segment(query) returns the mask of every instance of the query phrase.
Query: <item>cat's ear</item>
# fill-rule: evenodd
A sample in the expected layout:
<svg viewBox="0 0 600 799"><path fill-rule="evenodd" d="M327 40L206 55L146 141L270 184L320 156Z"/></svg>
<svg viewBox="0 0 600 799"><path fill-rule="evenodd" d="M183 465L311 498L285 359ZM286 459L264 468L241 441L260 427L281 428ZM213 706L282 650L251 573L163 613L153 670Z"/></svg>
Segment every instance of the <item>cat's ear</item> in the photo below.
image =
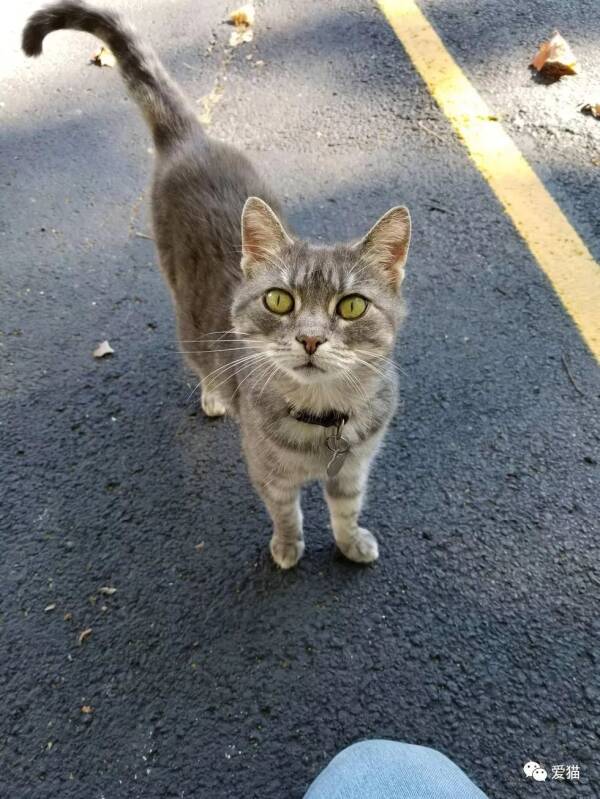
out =
<svg viewBox="0 0 600 799"><path fill-rule="evenodd" d="M251 270L253 265L262 262L267 262L275 257L284 245L293 243L278 218L268 204L256 197L251 197L246 200L242 213L242 268L246 274Z"/></svg>
<svg viewBox="0 0 600 799"><path fill-rule="evenodd" d="M363 239L355 245L355 249L360 255L361 259L384 272L394 288L398 288L404 279L404 267L407 258L411 234L411 221L408 209L402 205L391 209L379 219Z"/></svg>

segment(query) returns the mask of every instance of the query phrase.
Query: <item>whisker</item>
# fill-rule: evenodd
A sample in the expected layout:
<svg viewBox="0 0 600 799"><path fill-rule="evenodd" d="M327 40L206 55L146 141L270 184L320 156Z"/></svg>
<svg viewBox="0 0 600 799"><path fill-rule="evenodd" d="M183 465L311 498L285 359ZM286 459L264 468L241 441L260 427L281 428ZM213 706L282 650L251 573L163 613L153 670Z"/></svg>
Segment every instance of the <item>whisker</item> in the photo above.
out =
<svg viewBox="0 0 600 799"><path fill-rule="evenodd" d="M345 378L350 384L350 385L355 387L356 389L362 396L369 405L370 403L366 394L360 382L356 376L352 372L349 368L345 368L343 374Z"/></svg>
<svg viewBox="0 0 600 799"><path fill-rule="evenodd" d="M391 380L390 376L386 374L369 362L355 356L356 360L369 368L374 372L384 379L389 381Z"/></svg>
<svg viewBox="0 0 600 799"><path fill-rule="evenodd" d="M189 402L195 393L201 385L201 381L197 383L197 384L186 399L186 403Z"/></svg>
<svg viewBox="0 0 600 799"><path fill-rule="evenodd" d="M214 370L204 377L204 382L208 382L214 375L216 377L220 372L225 371L232 368L245 362L254 360L261 356L261 353L252 353L254 354L237 359L219 367Z"/></svg>
<svg viewBox="0 0 600 799"><path fill-rule="evenodd" d="M183 344L198 343L208 343L213 344L234 342L238 343L247 342L251 342L262 341L259 339L253 339L223 338L221 337L217 339L209 339L179 340L179 343Z"/></svg>
<svg viewBox="0 0 600 799"><path fill-rule="evenodd" d="M353 373L350 367L351 359L345 359L341 353L330 353L330 357L342 371L342 377L346 380L353 390L357 390L368 404L371 404L358 378Z"/></svg>
<svg viewBox="0 0 600 799"><path fill-rule="evenodd" d="M182 354L189 354L212 353L216 353L236 351L241 351L239 350L247 351L250 349L256 349L256 347L251 347L246 346L244 347L239 347L227 348L204 350L177 350Z"/></svg>
<svg viewBox="0 0 600 799"><path fill-rule="evenodd" d="M232 334L241 335L251 335L242 331L239 331L234 328L229 328L231 329L220 331L208 331L204 334L205 336L220 335ZM181 340L184 341L186 340Z"/></svg>
<svg viewBox="0 0 600 799"><path fill-rule="evenodd" d="M248 368L254 366L254 362L250 362L243 364L239 365L234 371L229 374L215 386L211 386L209 390L213 391L217 391L220 387L236 376L240 370ZM264 359L270 357L266 354L259 354L258 357ZM263 364L258 363L256 369ZM232 397L237 393L237 388ZM239 383L238 386L239 389Z"/></svg>
<svg viewBox="0 0 600 799"><path fill-rule="evenodd" d="M386 356L380 355L371 351L361 350L355 350L364 354L370 355L383 361L390 366L399 372L408 377L410 375L404 370L402 370L396 362Z"/></svg>
<svg viewBox="0 0 600 799"><path fill-rule="evenodd" d="M239 391L242 384L259 369L266 365L263 363L259 364L246 375L240 382L233 393L232 398L233 399ZM266 364L267 368L271 364ZM269 357L271 356L266 356Z"/></svg>
<svg viewBox="0 0 600 799"><path fill-rule="evenodd" d="M265 382L260 391L258 396L261 397L265 389L272 378L274 376L276 372L280 371L279 367L275 364L272 371Z"/></svg>

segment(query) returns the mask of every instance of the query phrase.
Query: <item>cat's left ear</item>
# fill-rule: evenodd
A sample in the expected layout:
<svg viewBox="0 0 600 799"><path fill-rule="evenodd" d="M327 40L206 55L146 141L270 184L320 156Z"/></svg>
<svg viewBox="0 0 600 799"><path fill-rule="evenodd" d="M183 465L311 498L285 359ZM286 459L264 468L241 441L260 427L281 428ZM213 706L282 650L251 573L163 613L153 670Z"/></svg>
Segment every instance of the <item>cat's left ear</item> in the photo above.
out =
<svg viewBox="0 0 600 799"><path fill-rule="evenodd" d="M271 261L276 257L284 245L293 243L275 213L266 202L256 197L251 197L246 200L242 213L242 270L248 275L254 265Z"/></svg>
<svg viewBox="0 0 600 799"><path fill-rule="evenodd" d="M409 248L411 233L411 221L408 209L402 205L391 209L381 217L362 240L355 245L355 249L363 260L384 272L393 287L398 289L404 278L404 270Z"/></svg>

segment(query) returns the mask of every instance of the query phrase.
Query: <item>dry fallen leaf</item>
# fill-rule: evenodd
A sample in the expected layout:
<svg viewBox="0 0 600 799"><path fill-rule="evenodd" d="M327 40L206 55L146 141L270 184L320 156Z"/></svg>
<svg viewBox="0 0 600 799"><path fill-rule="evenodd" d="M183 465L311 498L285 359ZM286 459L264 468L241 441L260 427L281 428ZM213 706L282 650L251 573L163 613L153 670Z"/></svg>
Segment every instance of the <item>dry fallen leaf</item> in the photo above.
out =
<svg viewBox="0 0 600 799"><path fill-rule="evenodd" d="M93 707L89 705L83 705L81 708L81 712L84 714L89 714L93 713Z"/></svg>
<svg viewBox="0 0 600 799"><path fill-rule="evenodd" d="M237 27L249 27L254 25L255 17L255 10L251 2L231 12L228 18L229 23Z"/></svg>
<svg viewBox="0 0 600 799"><path fill-rule="evenodd" d="M106 46L101 46L99 50L91 56L90 63L91 63L101 67L113 67L117 64L116 59L112 52Z"/></svg>
<svg viewBox="0 0 600 799"><path fill-rule="evenodd" d="M231 33L229 41L229 47L236 47L240 44L245 42L247 43L253 41L253 30L250 28L235 27L237 28Z"/></svg>
<svg viewBox="0 0 600 799"><path fill-rule="evenodd" d="M204 542L201 542L196 545L195 546L196 551L202 551L205 545Z"/></svg>
<svg viewBox="0 0 600 799"><path fill-rule="evenodd" d="M99 593L100 593L104 595L109 596L113 595L117 590L116 588L109 586L104 586L99 589Z"/></svg>
<svg viewBox="0 0 600 799"><path fill-rule="evenodd" d="M82 645L85 640L92 634L92 628L87 628L81 632L78 637L78 641L79 645Z"/></svg>
<svg viewBox="0 0 600 799"><path fill-rule="evenodd" d="M107 340L101 342L93 352L93 356L96 358L101 358L107 355L114 353L114 351Z"/></svg>
<svg viewBox="0 0 600 799"><path fill-rule="evenodd" d="M44 609L45 612L49 612L54 610L56 608L56 604L54 603L47 605Z"/></svg>
<svg viewBox="0 0 600 799"><path fill-rule="evenodd" d="M222 97L224 90L223 86L217 85L209 94L200 99L203 105L203 111L198 116L199 121L205 126L209 126L212 121L212 114L215 107Z"/></svg>
<svg viewBox="0 0 600 799"><path fill-rule="evenodd" d="M597 119L600 119L600 103L596 103L594 104L586 104L581 107L581 112L585 114L590 115Z"/></svg>
<svg viewBox="0 0 600 799"><path fill-rule="evenodd" d="M253 40L253 32L252 28L255 20L255 12L253 4L249 3L230 13L228 19L228 23L234 25L236 29L230 34L229 43L229 47L235 47L244 42L249 42Z"/></svg>
<svg viewBox="0 0 600 799"><path fill-rule="evenodd" d="M538 71L553 77L559 78L564 75L572 75L577 73L579 69L576 58L571 48L564 38L556 31L549 41L542 42L536 54L531 62L531 66Z"/></svg>

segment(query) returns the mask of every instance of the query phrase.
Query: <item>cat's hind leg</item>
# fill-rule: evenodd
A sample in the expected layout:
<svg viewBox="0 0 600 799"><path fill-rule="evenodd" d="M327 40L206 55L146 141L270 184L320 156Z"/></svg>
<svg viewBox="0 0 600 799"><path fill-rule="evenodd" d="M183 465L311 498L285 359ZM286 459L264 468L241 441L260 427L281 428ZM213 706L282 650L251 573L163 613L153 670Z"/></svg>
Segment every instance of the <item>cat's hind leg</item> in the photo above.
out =
<svg viewBox="0 0 600 799"><path fill-rule="evenodd" d="M231 396L232 389L229 376L228 364L219 360L218 348L208 335L208 340L191 320L191 315L183 311L177 304L177 296L175 296L178 313L178 334L180 349L186 363L195 374L199 380L192 393L197 402L199 396L201 409L207 417L220 417L227 413L229 404L226 398Z"/></svg>
<svg viewBox="0 0 600 799"><path fill-rule="evenodd" d="M201 407L206 416L211 417L219 417L225 415L228 409L227 404L219 391L209 388L206 381L202 378L201 383Z"/></svg>

